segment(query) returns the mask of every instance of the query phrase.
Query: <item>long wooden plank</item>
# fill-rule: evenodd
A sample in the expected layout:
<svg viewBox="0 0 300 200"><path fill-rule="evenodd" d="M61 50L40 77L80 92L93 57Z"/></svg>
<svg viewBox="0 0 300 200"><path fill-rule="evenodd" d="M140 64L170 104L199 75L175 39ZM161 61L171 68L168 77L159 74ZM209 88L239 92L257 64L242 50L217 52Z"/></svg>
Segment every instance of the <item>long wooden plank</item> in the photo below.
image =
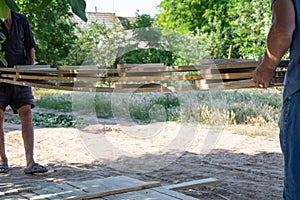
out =
<svg viewBox="0 0 300 200"><path fill-rule="evenodd" d="M242 68L257 68L255 67L259 64L258 63L257 61L251 61L249 62L237 62L229 63L215 64L216 68L219 69L227 69Z"/></svg>
<svg viewBox="0 0 300 200"><path fill-rule="evenodd" d="M56 199L69 198L79 196L83 196L87 194L87 192L85 192L76 188L71 188L68 190L64 190L63 188L55 186L49 186L45 188L39 189L41 190L37 190L31 191L36 194L37 194L37 198L38 197L41 199Z"/></svg>
<svg viewBox="0 0 300 200"><path fill-rule="evenodd" d="M33 80L64 81L80 81L101 82L119 82L119 81L123 82L144 81L171 81L192 80L199 80L203 79L203 77L199 75L193 75L173 76L147 76L127 77L121 77L123 78L117 77L79 77L81 76L73 77L65 77L47 76L43 76L23 75L3 74L0 74L0 77L5 78L20 79L29 80Z"/></svg>
<svg viewBox="0 0 300 200"><path fill-rule="evenodd" d="M45 74L49 73L54 74L62 74L66 73L71 74L76 74L95 73L93 74L102 73L115 73L119 72L115 69L86 69L82 68L76 69L71 69L65 68L67 69L61 68L63 69L51 68L31 68L23 69L5 68L0 68L0 72L11 72L30 73L37 73L41 74L45 73Z"/></svg>
<svg viewBox="0 0 300 200"><path fill-rule="evenodd" d="M144 81L174 81L191 80L202 80L203 78L202 76L198 75L184 75L180 76L147 76L131 77L113 78L105 78L103 79L112 82L118 82L116 81L125 82Z"/></svg>
<svg viewBox="0 0 300 200"><path fill-rule="evenodd" d="M58 185L57 187L61 188L64 192L61 192L57 194L61 197L63 197L59 199L62 199L73 198L84 195L87 193L82 190L77 188L75 188L67 184L62 184L64 185Z"/></svg>
<svg viewBox="0 0 300 200"><path fill-rule="evenodd" d="M143 64L118 64L117 67L120 68L133 68L137 67L142 68L163 68L165 65L162 63L147 63Z"/></svg>
<svg viewBox="0 0 300 200"><path fill-rule="evenodd" d="M50 65L17 65L13 67L15 68L13 69L22 69L37 68L50 68Z"/></svg>
<svg viewBox="0 0 300 200"><path fill-rule="evenodd" d="M110 78L105 79L107 78L95 77L58 77L55 75L51 76L47 76L43 75L42 76L32 75L27 75L15 74L17 75L9 74L0 74L0 77L5 78L9 78L23 80L34 80L41 81L39 80L50 81L88 81L92 82L103 81L101 82L110 81ZM116 79L111 79L112 80L116 81L117 80L120 78L114 78Z"/></svg>
<svg viewBox="0 0 300 200"><path fill-rule="evenodd" d="M0 196L1 199L8 200L17 200L15 199L20 200L26 200L28 199L19 195L9 195L11 196L6 196L2 198Z"/></svg>
<svg viewBox="0 0 300 200"><path fill-rule="evenodd" d="M118 71L117 69L113 69L109 68L105 69L89 68L85 69L87 68L76 67L79 69L69 69L68 67L56 68L51 68L36 66L35 67L31 66L23 66L25 67L17 68L0 68L0 72L11 72L30 73L37 73L41 74L45 73L45 74L49 73L60 74L66 73L75 74L95 73L117 73Z"/></svg>
<svg viewBox="0 0 300 200"><path fill-rule="evenodd" d="M71 87L55 85L55 83L47 82L41 82L43 83L24 81L17 81L6 79L1 79L0 77L0 82L2 82L17 85L35 87L50 89L53 89L70 91L74 91L91 92L113 92L114 90L114 88L106 87Z"/></svg>
<svg viewBox="0 0 300 200"><path fill-rule="evenodd" d="M134 88L161 88L166 86L159 84L161 83L141 83L139 84L116 84L115 87L117 89Z"/></svg>
<svg viewBox="0 0 300 200"><path fill-rule="evenodd" d="M107 68L99 68L101 69L93 68L86 68L82 67L74 68L64 67L60 67L62 68L57 68L58 73L64 73L79 74L92 73L96 74L107 73L109 74L118 73L118 71L117 69Z"/></svg>
<svg viewBox="0 0 300 200"><path fill-rule="evenodd" d="M183 194L178 192L166 189L162 187L157 187L159 188L154 188L150 189L160 193L164 194L177 199L188 200L196 200L196 198L189 196Z"/></svg>
<svg viewBox="0 0 300 200"><path fill-rule="evenodd" d="M207 179L203 179L192 181L177 184L162 186L162 187L166 189L177 191L177 190L181 190L193 188L202 186L206 186L208 185L221 183L221 181L215 178L205 178Z"/></svg>
<svg viewBox="0 0 300 200"><path fill-rule="evenodd" d="M129 69L133 72L166 72L191 71L199 71L207 69L225 69L244 68L256 68L258 62L253 60L249 61L245 60L241 62L230 62L230 61L222 63L216 63L215 64L213 60L205 64L194 65L184 66L169 66L164 68L152 67L145 68L143 65L137 65L139 64L133 65L135 67L131 69Z"/></svg>
<svg viewBox="0 0 300 200"><path fill-rule="evenodd" d="M253 73L245 72L247 73L231 73L219 74L215 74L203 75L204 79L209 80L219 80L224 79L222 80L229 79L242 79L251 78L253 77Z"/></svg>
<svg viewBox="0 0 300 200"><path fill-rule="evenodd" d="M128 192L137 191L152 188L156 187L160 187L160 183L158 182L147 182L149 183L144 183L137 186L130 187L117 189L112 190L108 191L98 192L100 193L89 194L82 196L80 196L72 198L67 198L73 200L78 200L89 199L103 197L112 195L125 193Z"/></svg>
<svg viewBox="0 0 300 200"><path fill-rule="evenodd" d="M165 193L156 191L154 190L149 189L145 190L137 191L125 193L104 197L105 199L106 200L129 200L164 200L189 200L189 197L185 195L182 195L182 198L178 197L179 195L176 197L175 195L171 196ZM195 200L197 199L192 199Z"/></svg>

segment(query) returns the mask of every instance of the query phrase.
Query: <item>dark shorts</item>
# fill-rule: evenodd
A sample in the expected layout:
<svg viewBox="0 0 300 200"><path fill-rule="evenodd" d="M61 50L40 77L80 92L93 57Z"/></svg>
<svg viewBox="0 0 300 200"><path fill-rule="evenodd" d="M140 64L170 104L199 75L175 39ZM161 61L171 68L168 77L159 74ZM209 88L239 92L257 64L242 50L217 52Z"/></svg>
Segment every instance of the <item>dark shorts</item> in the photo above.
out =
<svg viewBox="0 0 300 200"><path fill-rule="evenodd" d="M31 105L31 108L35 107L34 106L34 98L32 92L32 87L14 85L5 83L0 83L0 109L5 110L8 105L12 108L15 114L16 114L18 109L25 105Z"/></svg>

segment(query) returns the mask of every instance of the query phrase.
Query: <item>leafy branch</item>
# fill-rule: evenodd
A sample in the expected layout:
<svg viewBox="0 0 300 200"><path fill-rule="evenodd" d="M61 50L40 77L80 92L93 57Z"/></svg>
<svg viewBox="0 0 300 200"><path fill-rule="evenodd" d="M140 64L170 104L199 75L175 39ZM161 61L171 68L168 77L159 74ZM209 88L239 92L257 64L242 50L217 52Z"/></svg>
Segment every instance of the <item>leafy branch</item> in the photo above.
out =
<svg viewBox="0 0 300 200"><path fill-rule="evenodd" d="M72 12L82 19L82 20L86 22L87 20L87 18L85 12L86 8L86 4L85 0L67 0L68 4L71 6L72 10ZM0 0L1 6L6 6L11 10L15 12L19 12L20 10L19 6L17 5L15 0ZM41 10L45 9L53 0L43 0L39 6L38 9ZM5 58L5 53L4 51L0 51L0 62L4 63L2 64L6 66L8 65L8 64ZM1 32L1 26L0 29L0 45L4 43L6 39L5 35ZM6 17L8 16L4 16L2 17ZM0 49L2 50L1 46Z"/></svg>
<svg viewBox="0 0 300 200"><path fill-rule="evenodd" d="M85 21L86 23L87 19L85 12L86 8L86 4L85 0L68 0L68 2L70 5L72 9L73 14L74 13L84 21ZM19 7L16 3L15 0L5 0L6 3L9 8L14 11L17 12L21 9ZM52 1L53 0L43 0L39 7L41 9L43 9L47 7Z"/></svg>
<svg viewBox="0 0 300 200"><path fill-rule="evenodd" d="M1 51L0 52L0 61L4 64L2 65L7 66L8 64L5 58L5 52ZM0 33L0 44L1 46L3 42L4 43L6 39L6 37L1 31ZM0 27L0 31L2 29L1 25Z"/></svg>

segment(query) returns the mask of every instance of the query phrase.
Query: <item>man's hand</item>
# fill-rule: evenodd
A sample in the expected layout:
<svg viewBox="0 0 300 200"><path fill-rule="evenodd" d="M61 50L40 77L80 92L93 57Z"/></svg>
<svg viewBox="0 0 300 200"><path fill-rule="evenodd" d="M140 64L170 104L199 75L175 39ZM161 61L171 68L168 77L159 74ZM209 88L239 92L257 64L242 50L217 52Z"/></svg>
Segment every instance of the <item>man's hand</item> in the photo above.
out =
<svg viewBox="0 0 300 200"><path fill-rule="evenodd" d="M264 62L260 62L257 67L255 71L254 70L253 80L255 84L256 87L261 88L266 88L270 87L272 79L275 73L275 69L273 69L270 67L265 65Z"/></svg>

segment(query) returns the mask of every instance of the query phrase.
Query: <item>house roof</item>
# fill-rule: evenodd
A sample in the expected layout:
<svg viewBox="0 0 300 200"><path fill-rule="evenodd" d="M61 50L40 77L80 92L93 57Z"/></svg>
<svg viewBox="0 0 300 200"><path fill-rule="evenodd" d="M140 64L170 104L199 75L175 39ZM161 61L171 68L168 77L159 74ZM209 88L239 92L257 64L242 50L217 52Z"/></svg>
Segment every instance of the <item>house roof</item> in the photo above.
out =
<svg viewBox="0 0 300 200"><path fill-rule="evenodd" d="M93 12L87 12L86 15L88 19L88 22L83 22L78 16L74 16L73 19L74 22L78 24L80 28L84 28L88 23L92 21L103 24L108 28L111 28L117 25L119 29L120 28L123 28L119 19L115 14L116 13L111 13Z"/></svg>

